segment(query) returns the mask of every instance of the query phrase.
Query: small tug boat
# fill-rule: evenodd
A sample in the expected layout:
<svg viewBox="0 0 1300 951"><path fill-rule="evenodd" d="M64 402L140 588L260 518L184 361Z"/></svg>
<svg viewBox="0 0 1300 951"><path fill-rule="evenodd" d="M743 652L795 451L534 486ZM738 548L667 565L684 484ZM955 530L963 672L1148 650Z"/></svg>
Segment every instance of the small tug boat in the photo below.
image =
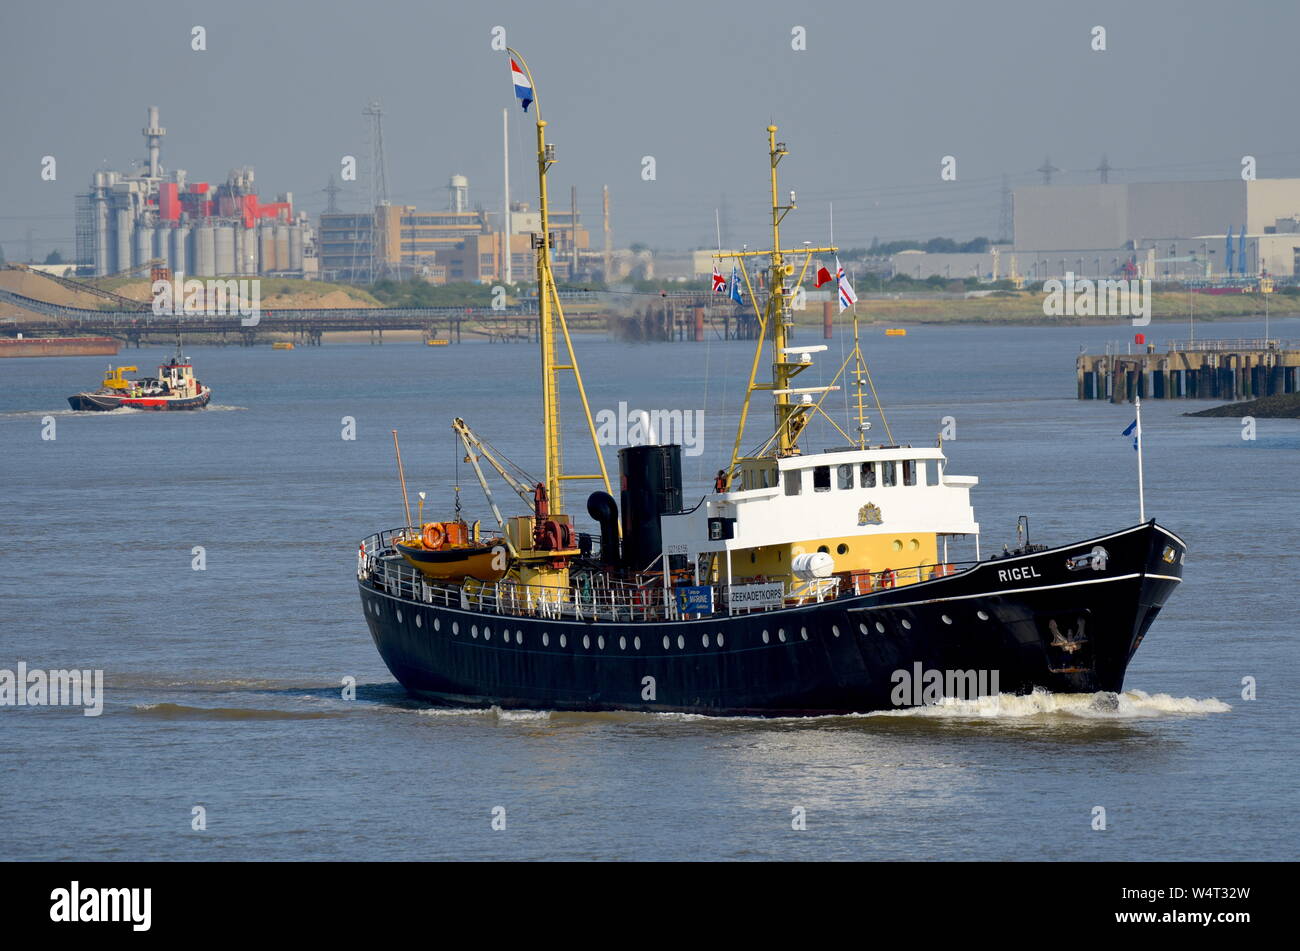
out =
<svg viewBox="0 0 1300 951"><path fill-rule="evenodd" d="M179 349L170 362L159 366L157 377L132 379L126 378L123 374L138 371L136 366L109 366L100 389L76 394L68 398L71 409L79 411L109 411L124 407L146 410L194 410L203 408L210 402L211 390L194 377L192 366Z"/></svg>
<svg viewBox="0 0 1300 951"><path fill-rule="evenodd" d="M781 248L780 224L795 203L780 204L776 168L788 151L768 125L772 249L718 254L719 259L768 259L761 290L737 260L732 281L743 279L759 331L731 458L700 499L684 498L680 445L647 443L620 448L617 498L613 491L552 272L546 177L555 157L538 110L537 120L540 232L534 236L538 284L543 476L534 483L457 418L453 423L501 531L490 580L469 570L470 561L488 557L464 535L447 550L456 571L429 570L448 535L447 524L384 530L360 543L356 579L369 634L390 671L411 694L442 704L579 711L621 710L762 716L843 714L1043 690L1067 693L1119 693L1128 664L1182 576L1187 545L1153 519L1056 546L1029 543L1027 520L1017 526L1018 548L983 558L970 494L979 479L951 472L942 446L911 446L894 440L863 358L854 308L853 349L827 386L797 385L825 345L793 346L791 300L815 254L833 255L835 248ZM562 374L572 374L596 460L582 475L564 472L560 419ZM564 505L564 489L580 478L602 483L585 501L594 531L581 531ZM486 461L520 498L525 513L506 518L494 500L479 460ZM774 403L751 452L741 453L752 397L768 395ZM841 428L822 403L842 383L855 394L856 420ZM526 109L537 93L526 64L510 50L516 93ZM846 444L805 450L817 418L824 418ZM881 445L868 442L867 387L887 437ZM857 300L839 267L841 312ZM951 549L973 543L973 558L960 559Z"/></svg>

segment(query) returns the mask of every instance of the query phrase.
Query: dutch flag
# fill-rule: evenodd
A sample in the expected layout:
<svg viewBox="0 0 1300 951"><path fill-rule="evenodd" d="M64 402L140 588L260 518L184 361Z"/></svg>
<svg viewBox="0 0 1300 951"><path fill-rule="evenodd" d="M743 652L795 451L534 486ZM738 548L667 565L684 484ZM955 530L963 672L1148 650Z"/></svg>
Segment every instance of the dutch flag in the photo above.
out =
<svg viewBox="0 0 1300 951"><path fill-rule="evenodd" d="M839 295L840 311L841 312L857 302L857 298L855 293L848 280L843 268L836 257L837 270L836 277Z"/></svg>
<svg viewBox="0 0 1300 951"><path fill-rule="evenodd" d="M520 101L525 113L534 99L532 84L527 75L512 57L511 62L511 68L515 94Z"/></svg>

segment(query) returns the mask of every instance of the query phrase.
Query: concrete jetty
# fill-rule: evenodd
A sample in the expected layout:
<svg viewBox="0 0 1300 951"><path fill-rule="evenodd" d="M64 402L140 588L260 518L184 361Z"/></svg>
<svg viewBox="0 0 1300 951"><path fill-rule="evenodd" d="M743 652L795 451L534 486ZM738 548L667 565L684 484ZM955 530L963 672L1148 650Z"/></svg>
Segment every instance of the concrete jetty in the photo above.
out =
<svg viewBox="0 0 1300 951"><path fill-rule="evenodd" d="M1080 353L1076 362L1078 399L1103 399L1116 403L1131 402L1135 395L1148 399L1205 399L1236 400L1300 392L1300 346L1276 339L1242 339L1170 340L1160 349L1153 342L1121 352L1122 345L1109 345L1103 354Z"/></svg>

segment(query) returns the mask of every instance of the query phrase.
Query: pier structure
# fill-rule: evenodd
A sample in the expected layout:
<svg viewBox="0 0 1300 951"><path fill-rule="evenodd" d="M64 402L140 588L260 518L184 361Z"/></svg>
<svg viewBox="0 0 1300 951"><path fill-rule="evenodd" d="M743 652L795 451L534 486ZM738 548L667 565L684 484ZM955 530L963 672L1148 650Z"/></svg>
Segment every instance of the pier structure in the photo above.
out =
<svg viewBox="0 0 1300 951"><path fill-rule="evenodd" d="M1108 345L1104 354L1081 353L1076 359L1077 398L1107 400L1113 403L1131 402L1136 395L1146 399L1203 399L1236 400L1300 392L1300 345L1275 339L1241 339L1169 340L1162 351L1153 342L1134 352L1121 352L1121 345Z"/></svg>

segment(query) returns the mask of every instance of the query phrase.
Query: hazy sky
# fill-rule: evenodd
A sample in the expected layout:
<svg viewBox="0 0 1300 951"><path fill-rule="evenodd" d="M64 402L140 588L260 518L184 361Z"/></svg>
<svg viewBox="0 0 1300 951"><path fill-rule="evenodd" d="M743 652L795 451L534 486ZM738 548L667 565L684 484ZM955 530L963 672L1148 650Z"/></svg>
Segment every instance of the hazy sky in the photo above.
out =
<svg viewBox="0 0 1300 951"><path fill-rule="evenodd" d="M1295 113L1300 7L1292 1L855 3L671 0L639 3L278 2L11 2L0 8L0 240L10 260L22 257L28 227L41 257L53 246L73 251L73 198L97 168L125 169L141 157L147 105L162 109L164 166L185 168L193 181L223 181L229 168L252 164L264 201L291 190L299 207L316 214L326 203L323 187L346 153L359 157L362 175L338 199L345 210L364 207L370 135L360 111L371 98L383 101L391 199L425 208L445 208L447 179L456 172L470 177L472 203L501 207L501 108L510 108L513 197L535 201L531 119L514 102L505 54L491 50L491 29L498 24L530 61L560 161L550 176L553 198L566 206L573 183L589 223L598 227L600 185L610 185L615 242L678 248L713 245L714 209L725 203L732 242L764 242L765 126L774 120L792 153L782 166L783 188L797 188L800 208L787 221L789 242L827 239L827 202L835 201L835 241L844 247L897 238L990 236L998 226L1001 175L1020 185L1040 180L1034 170L1049 153L1063 183L1093 181L1103 152L1115 168L1110 181L1236 178L1243 154L1257 157L1259 177L1300 175ZM957 182L939 182L940 161L947 154L957 159ZM40 180L41 156L57 157L57 182ZM207 51L189 48L193 25L207 28ZM1105 53L1089 48L1096 24L1107 28ZM656 181L640 178L645 155L656 158ZM806 29L806 51L791 49L795 26Z"/></svg>

